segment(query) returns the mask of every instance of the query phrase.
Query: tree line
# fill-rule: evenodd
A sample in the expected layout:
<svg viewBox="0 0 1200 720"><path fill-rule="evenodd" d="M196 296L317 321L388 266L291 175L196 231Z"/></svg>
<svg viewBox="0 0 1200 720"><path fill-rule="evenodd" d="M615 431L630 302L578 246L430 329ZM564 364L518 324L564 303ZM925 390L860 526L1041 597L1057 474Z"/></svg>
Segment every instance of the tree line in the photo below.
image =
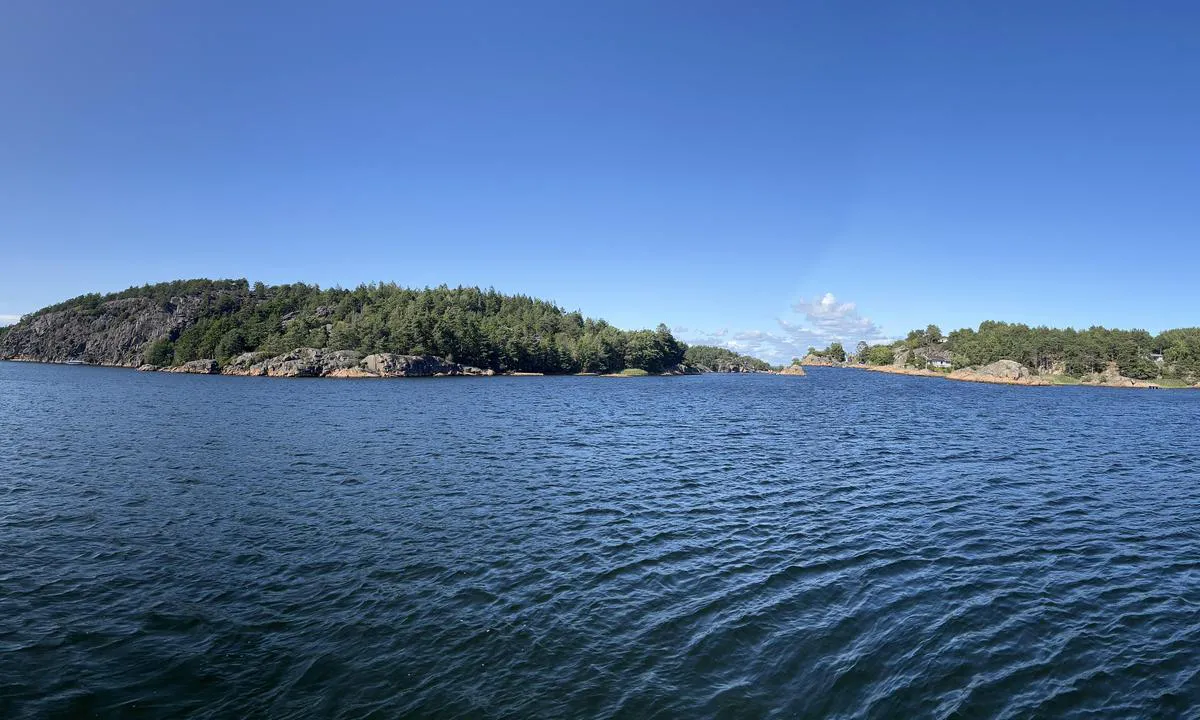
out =
<svg viewBox="0 0 1200 720"><path fill-rule="evenodd" d="M675 338L664 324L653 330L625 331L540 299L471 287L409 289L392 283L364 284L353 289L327 288L299 283L270 286L243 280L199 280L146 285L107 295L89 294L38 311L74 310L85 313L122 312L104 305L110 301L129 298L147 298L168 312L185 299L201 304L197 321L148 346L144 361L159 366L212 357L223 363L242 353L259 351L275 355L301 347L353 350L363 353L431 354L457 363L496 370L551 373L618 372L631 367L657 373L683 361L687 346Z"/></svg>
<svg viewBox="0 0 1200 720"><path fill-rule="evenodd" d="M1083 330L1040 327L986 320L975 329L957 329L944 336L936 324L908 333L905 339L889 344L858 343L853 360L878 365L892 363L899 352L907 350L910 362L919 363L921 355L912 351L934 349L950 352L953 368L985 365L1003 359L1013 360L1041 373L1057 373L1079 376L1103 372L1113 363L1125 377L1148 380L1160 378L1200 379L1200 328L1171 329L1155 335L1143 330L1120 330L1096 326ZM842 346L834 342L829 348L816 354L828 357Z"/></svg>
<svg viewBox="0 0 1200 720"><path fill-rule="evenodd" d="M773 366L762 360L748 355L740 354L727 348L703 345L688 346L684 357L686 363L716 372L741 372L750 370L763 371L771 370Z"/></svg>

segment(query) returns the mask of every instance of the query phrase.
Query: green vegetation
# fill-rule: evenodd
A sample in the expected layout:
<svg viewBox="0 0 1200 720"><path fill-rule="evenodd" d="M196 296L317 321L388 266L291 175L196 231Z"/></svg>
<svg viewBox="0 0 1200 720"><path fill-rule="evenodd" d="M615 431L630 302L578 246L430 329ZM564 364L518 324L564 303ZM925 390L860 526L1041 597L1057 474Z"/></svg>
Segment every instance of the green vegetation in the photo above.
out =
<svg viewBox="0 0 1200 720"><path fill-rule="evenodd" d="M631 377L641 377L649 375L648 371L638 368L627 368L618 373L620 376Z"/></svg>
<svg viewBox="0 0 1200 720"><path fill-rule="evenodd" d="M902 347L902 343L897 343L895 347L887 345L878 345L872 346L861 340L857 345L855 355L850 359L859 363L875 365L883 365L892 364L895 358L896 347ZM849 357L841 343L834 341L826 348L822 350L810 346L807 351L807 356L842 363ZM795 358L792 362L798 362Z"/></svg>
<svg viewBox="0 0 1200 720"><path fill-rule="evenodd" d="M763 360L749 356L739 354L726 348L712 346L698 345L687 347L683 358L688 364L720 372L741 369L766 371L771 369L771 365Z"/></svg>
<svg viewBox="0 0 1200 720"><path fill-rule="evenodd" d="M1200 327L1169 330L1154 336L1143 330L1118 330L1096 327L1081 331L987 321L975 329L960 329L945 335L936 324L909 332L905 338L889 344L858 343L852 360L869 365L891 365L902 355L906 366L943 372L965 367L979 367L1004 359L1016 361L1061 385L1081 384L1083 376L1109 372L1113 365L1123 377L1151 381L1164 387L1187 387L1200 380ZM835 360L846 357L841 343L835 342L824 350L809 347L808 355Z"/></svg>
<svg viewBox="0 0 1200 720"><path fill-rule="evenodd" d="M816 358L827 359L836 362L844 362L846 358L846 353L843 346L840 342L833 342L825 350L820 350L810 346L807 351L806 356L811 356Z"/></svg>
<svg viewBox="0 0 1200 720"><path fill-rule="evenodd" d="M860 349L858 356L860 362L872 365L891 365L895 360L895 351L892 346L882 345L869 345L864 348Z"/></svg>
<svg viewBox="0 0 1200 720"><path fill-rule="evenodd" d="M1081 384L1081 380L1076 377L1068 375L1057 374L1048 376L1050 381L1054 384L1059 385L1077 385Z"/></svg>
<svg viewBox="0 0 1200 720"><path fill-rule="evenodd" d="M1157 349L1162 353L1164 366L1170 373L1169 377L1183 377L1200 379L1200 328L1189 328L1168 330L1159 334L1156 339Z"/></svg>
<svg viewBox="0 0 1200 720"><path fill-rule="evenodd" d="M653 330L622 331L602 321L583 317L579 312L567 312L552 303L520 295L505 295L490 289L445 287L410 289L391 283L363 285L351 290L296 284L273 286L239 280L187 280L137 287L109 295L89 294L40 310L37 314L70 309L90 316L119 315L136 310L104 303L129 298L146 298L168 310L199 303L199 320L145 349L145 361L158 365L177 364L205 357L223 362L240 353L254 351L279 354L301 347L440 356L454 362L495 370L552 373L616 373L632 367L656 373L682 362L688 346L675 339L664 324Z"/></svg>
<svg viewBox="0 0 1200 720"><path fill-rule="evenodd" d="M1170 388L1174 389L1191 387L1187 381L1174 377L1159 377L1152 381L1164 388Z"/></svg>
<svg viewBox="0 0 1200 720"><path fill-rule="evenodd" d="M943 342L944 338L940 329L937 325L930 324L923 330L914 330L908 333L903 345L910 349L914 349Z"/></svg>
<svg viewBox="0 0 1200 720"><path fill-rule="evenodd" d="M8 332L11 326L0 326L0 342L2 342L5 336Z"/></svg>
<svg viewBox="0 0 1200 720"><path fill-rule="evenodd" d="M894 349L934 348L950 353L954 367L982 366L1003 359L1014 360L1041 374L1076 378L1107 371L1112 363L1124 377L1157 382L1166 386L1163 380L1178 380L1178 387L1200 378L1200 328L1171 329L1155 336L1144 330L1119 330L1095 327L1084 330L1047 328L992 321L985 321L976 329L957 329L944 338L936 326L910 332L906 339L895 344Z"/></svg>
<svg viewBox="0 0 1200 720"><path fill-rule="evenodd" d="M175 350L172 342L168 339L162 339L151 344L144 352L144 362L151 365L160 366L170 365L174 360Z"/></svg>
<svg viewBox="0 0 1200 720"><path fill-rule="evenodd" d="M1159 376L1159 367L1150 357L1160 346L1154 337L1144 330L1123 331L1094 327L1084 331L1064 330L988 321L981 324L977 330L964 329L951 332L947 344L956 367L987 364L1002 359L1015 360L1038 372L1051 372L1056 369L1069 375L1080 376L1105 370L1110 362L1115 362L1122 375L1139 379L1150 379Z"/></svg>

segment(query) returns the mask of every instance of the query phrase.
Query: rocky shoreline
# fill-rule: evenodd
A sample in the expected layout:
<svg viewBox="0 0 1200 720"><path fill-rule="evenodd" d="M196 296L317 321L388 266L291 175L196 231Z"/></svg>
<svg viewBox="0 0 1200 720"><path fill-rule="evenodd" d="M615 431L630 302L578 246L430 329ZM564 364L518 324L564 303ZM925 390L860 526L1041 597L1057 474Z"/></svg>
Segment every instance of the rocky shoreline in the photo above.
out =
<svg viewBox="0 0 1200 720"><path fill-rule="evenodd" d="M261 352L239 354L223 365L215 359L200 359L173 366L138 365L115 363L67 362L61 360L22 356L5 358L10 361L55 364L76 364L89 366L134 369L143 372L283 378L374 378L529 376L543 376L543 373L523 372L501 372L455 363L433 355L411 355L380 353L367 355L347 350L335 351L316 348L298 348L290 352L277 355ZM805 370L797 365L766 371L744 369L716 370L681 363L658 373L647 373L643 375L660 377L709 374L763 374L789 376L805 376ZM609 374L579 373L580 376L608 377L639 377L644 373L617 373Z"/></svg>
<svg viewBox="0 0 1200 720"><path fill-rule="evenodd" d="M152 365L141 365L138 370L198 374L217 374L233 376L289 378L371 378L481 376L495 375L495 371L454 363L432 355L404 355L388 353L377 353L364 356L356 351L331 351L318 348L298 348L290 352L274 356L264 353L244 353L235 357L222 367L215 359L204 359L188 362L178 366L160 368Z"/></svg>
<svg viewBox="0 0 1200 720"><path fill-rule="evenodd" d="M233 358L223 366L215 359L201 359L174 366L135 365L116 363L71 362L25 356L3 358L8 361L53 364L74 364L167 373L286 378L389 378L497 376L542 376L544 373L502 372L454 363L436 356L378 353L364 356L356 351L334 351L317 348L298 348L290 352L273 356L268 353L244 353ZM802 377L806 375L804 367L826 367L978 383L1026 386L1070 386L1142 389L1200 389L1200 385L1181 387L1164 387L1156 383L1121 376L1112 366L1104 372L1065 382L1055 379L1066 376L1036 374L1016 361L1001 360L979 368L963 368L949 372L915 368L901 365L868 365L845 362L812 362L788 365L776 370L728 370L722 371L682 364L648 376L674 376L708 374L761 374ZM642 374L615 373L611 374L578 373L582 376L607 377L638 377Z"/></svg>
<svg viewBox="0 0 1200 720"><path fill-rule="evenodd" d="M1112 366L1103 373L1098 373L1084 377L1077 382L1060 382L1055 379L1066 377L1061 375L1037 375L1019 363L1009 360L1001 360L978 368L962 368L948 373L897 365L884 365L876 366L847 363L831 363L826 366L891 374L938 378L954 381L1026 386L1070 386L1142 389L1200 389L1200 385L1184 388L1166 388L1156 383L1121 376Z"/></svg>

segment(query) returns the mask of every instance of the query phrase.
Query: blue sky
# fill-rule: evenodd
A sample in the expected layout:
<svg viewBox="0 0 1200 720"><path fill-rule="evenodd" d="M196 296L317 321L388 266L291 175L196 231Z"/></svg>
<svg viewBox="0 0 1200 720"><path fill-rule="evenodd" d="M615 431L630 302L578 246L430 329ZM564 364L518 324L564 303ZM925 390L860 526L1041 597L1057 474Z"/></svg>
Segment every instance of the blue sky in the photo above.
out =
<svg viewBox="0 0 1200 720"><path fill-rule="evenodd" d="M995 318L1036 324L1162 328L1200 324L1200 201L1200 5L1182 2L711 3L707 2L193 3L9 0L0 11L0 314L11 317L84 292L185 277L244 277L265 282L471 284L545 297L626 328L669 323L687 340L729 343L778 360L832 339L887 338L931 322L948 329Z"/></svg>

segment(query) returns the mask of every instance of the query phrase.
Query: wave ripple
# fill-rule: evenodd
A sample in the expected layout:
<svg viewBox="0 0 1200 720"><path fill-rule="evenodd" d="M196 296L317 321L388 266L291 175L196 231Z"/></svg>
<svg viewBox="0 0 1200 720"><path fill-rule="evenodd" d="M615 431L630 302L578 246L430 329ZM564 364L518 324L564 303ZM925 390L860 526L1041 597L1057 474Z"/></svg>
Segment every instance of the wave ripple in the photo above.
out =
<svg viewBox="0 0 1200 720"><path fill-rule="evenodd" d="M484 716L691 717L1172 717L1197 713L1200 697L1200 394L987 386L815 369L807 379L711 376L620 381L580 378L312 382L141 374L113 370L6 363L0 374L0 717Z"/></svg>

